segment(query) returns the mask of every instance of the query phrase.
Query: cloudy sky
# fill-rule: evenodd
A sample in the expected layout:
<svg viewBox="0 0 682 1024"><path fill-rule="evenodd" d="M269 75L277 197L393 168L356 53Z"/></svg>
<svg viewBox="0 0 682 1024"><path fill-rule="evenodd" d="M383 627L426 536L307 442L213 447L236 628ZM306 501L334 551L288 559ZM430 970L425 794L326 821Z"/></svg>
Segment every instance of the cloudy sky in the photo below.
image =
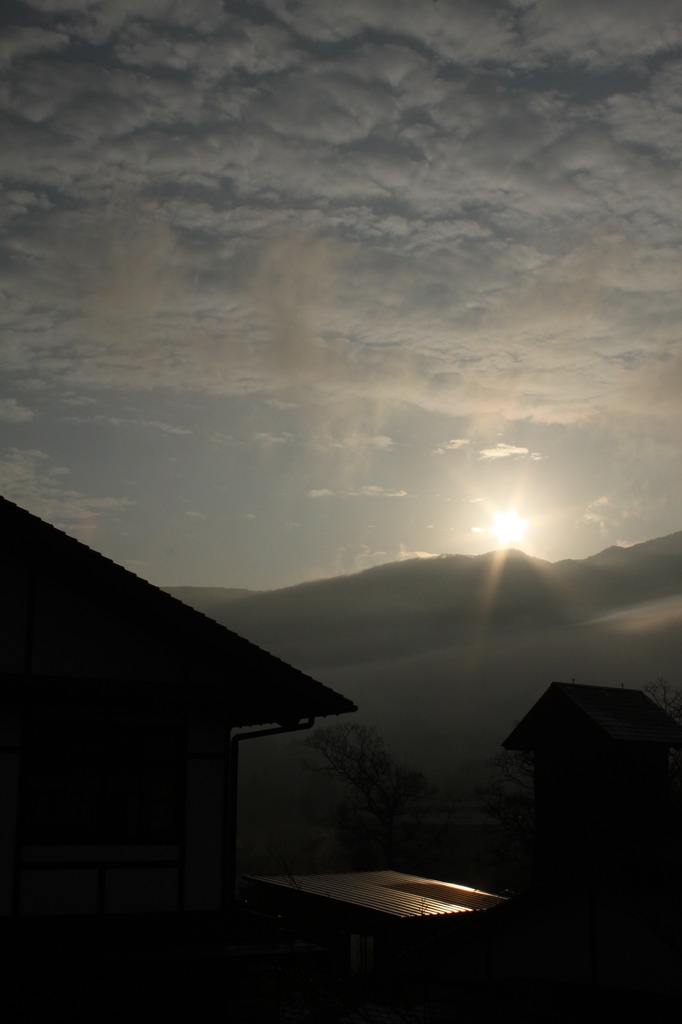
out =
<svg viewBox="0 0 682 1024"><path fill-rule="evenodd" d="M496 547L495 518L513 508L528 526L519 547L548 560L586 556L610 544L635 542L682 529L682 176L682 16L676 0L196 0L38 0L2 4L0 39L1 391L0 492L156 583L270 588L423 553L478 553Z"/></svg>

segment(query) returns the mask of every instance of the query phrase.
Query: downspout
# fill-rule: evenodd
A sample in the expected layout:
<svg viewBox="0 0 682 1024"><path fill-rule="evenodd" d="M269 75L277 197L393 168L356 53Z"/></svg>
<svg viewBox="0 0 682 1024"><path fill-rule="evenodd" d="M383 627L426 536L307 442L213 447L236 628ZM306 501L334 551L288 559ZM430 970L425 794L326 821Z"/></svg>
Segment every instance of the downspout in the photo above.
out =
<svg viewBox="0 0 682 1024"><path fill-rule="evenodd" d="M227 870L223 885L222 900L222 908L224 912L234 901L236 892L236 845L237 839L239 743L245 740L306 730L312 728L315 722L315 717L310 717L293 725L282 725L235 734L230 740L229 755L224 762L227 776L225 788L228 796L225 806L223 834L224 834L224 849L227 845Z"/></svg>

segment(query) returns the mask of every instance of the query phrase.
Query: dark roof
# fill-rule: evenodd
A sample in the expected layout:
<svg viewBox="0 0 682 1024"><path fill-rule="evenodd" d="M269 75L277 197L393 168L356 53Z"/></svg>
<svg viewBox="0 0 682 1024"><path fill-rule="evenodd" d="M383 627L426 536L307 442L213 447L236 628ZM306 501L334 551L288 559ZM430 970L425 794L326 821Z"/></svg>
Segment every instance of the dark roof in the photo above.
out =
<svg viewBox="0 0 682 1024"><path fill-rule="evenodd" d="M198 662L220 676L220 684L199 678L191 682L193 700L229 708L233 725L253 725L273 722L294 723L302 718L340 714L355 711L353 702L270 654L66 534L0 496L0 546L5 548L7 556L38 576L52 579L65 589L85 597L91 602L169 644L188 667ZM69 680L71 687L80 685L78 680Z"/></svg>
<svg viewBox="0 0 682 1024"><path fill-rule="evenodd" d="M682 746L682 727L640 690L554 682L502 744L506 749L533 750L539 741L551 741L555 725L560 717L563 721L572 713L577 714L611 740L622 742L651 743L669 746Z"/></svg>
<svg viewBox="0 0 682 1024"><path fill-rule="evenodd" d="M304 875L248 876L249 881L297 891L331 900L354 905L403 918L445 915L484 910L505 902L503 897L452 883L405 874L390 870Z"/></svg>

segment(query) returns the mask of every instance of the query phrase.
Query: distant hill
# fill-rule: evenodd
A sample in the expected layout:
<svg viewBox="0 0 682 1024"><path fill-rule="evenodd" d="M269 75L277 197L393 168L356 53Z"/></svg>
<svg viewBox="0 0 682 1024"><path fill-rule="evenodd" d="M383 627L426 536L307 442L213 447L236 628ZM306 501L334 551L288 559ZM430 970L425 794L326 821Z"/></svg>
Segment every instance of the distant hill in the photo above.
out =
<svg viewBox="0 0 682 1024"><path fill-rule="evenodd" d="M217 588L169 588L170 593L357 701L361 719L376 722L388 739L412 758L440 770L473 764L494 751L524 712L554 678L596 684L640 687L662 675L678 686L682 681L682 532L627 548L610 548L590 558L549 563L518 551L496 552L474 557L453 555L391 563L358 573L267 592L234 591Z"/></svg>
<svg viewBox="0 0 682 1024"><path fill-rule="evenodd" d="M236 588L184 586L177 586L165 589L178 599L187 604L203 611L203 605L219 608L228 603L235 600L242 600L257 594L259 592Z"/></svg>

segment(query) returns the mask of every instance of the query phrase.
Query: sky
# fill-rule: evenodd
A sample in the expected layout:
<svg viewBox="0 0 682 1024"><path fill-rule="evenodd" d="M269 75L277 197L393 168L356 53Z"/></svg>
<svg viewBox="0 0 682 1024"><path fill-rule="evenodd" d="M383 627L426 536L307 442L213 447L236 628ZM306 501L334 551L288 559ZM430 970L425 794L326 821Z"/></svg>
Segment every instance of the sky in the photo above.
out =
<svg viewBox="0 0 682 1024"><path fill-rule="evenodd" d="M0 15L0 493L157 584L274 588L418 555L484 552L508 542L546 560L585 557L613 544L630 544L682 529L682 333L682 12L673 0L275 0L105 0L35 0L33 4L4 1Z"/></svg>

